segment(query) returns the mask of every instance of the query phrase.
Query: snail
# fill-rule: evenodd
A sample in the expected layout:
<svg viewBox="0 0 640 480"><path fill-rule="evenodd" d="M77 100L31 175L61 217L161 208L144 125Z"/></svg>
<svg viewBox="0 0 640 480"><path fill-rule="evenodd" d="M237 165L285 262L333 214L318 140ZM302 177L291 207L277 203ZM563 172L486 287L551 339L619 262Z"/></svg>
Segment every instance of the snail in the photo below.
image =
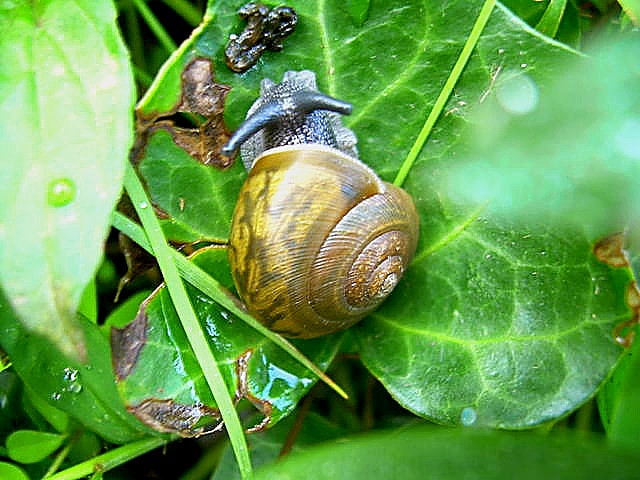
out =
<svg viewBox="0 0 640 480"><path fill-rule="evenodd" d="M279 85L265 78L261 84L261 94L249 110L246 118L221 151L230 157L240 150L242 160L249 173L241 189L232 220L228 256L237 292L252 315L271 329L287 337L312 338L350 327L378 307L396 286L415 252L418 234L418 216L412 199L404 190L381 180L372 170L358 159L355 134L342 125L340 115L351 113L351 104L318 92L314 73L310 71L288 71Z"/></svg>

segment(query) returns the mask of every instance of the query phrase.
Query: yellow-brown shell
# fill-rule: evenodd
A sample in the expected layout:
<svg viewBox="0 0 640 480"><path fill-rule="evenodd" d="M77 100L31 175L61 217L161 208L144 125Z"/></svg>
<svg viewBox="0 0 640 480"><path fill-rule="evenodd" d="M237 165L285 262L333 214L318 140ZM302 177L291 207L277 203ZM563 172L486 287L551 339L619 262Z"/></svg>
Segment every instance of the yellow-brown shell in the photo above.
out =
<svg viewBox="0 0 640 480"><path fill-rule="evenodd" d="M229 258L236 287L251 314L274 331L290 337L312 338L349 327L375 309L393 290L415 252L418 235L418 217L412 199L402 189L381 181L373 171L360 162L330 147L309 144L272 148L258 158L241 190L234 214L230 239Z"/></svg>

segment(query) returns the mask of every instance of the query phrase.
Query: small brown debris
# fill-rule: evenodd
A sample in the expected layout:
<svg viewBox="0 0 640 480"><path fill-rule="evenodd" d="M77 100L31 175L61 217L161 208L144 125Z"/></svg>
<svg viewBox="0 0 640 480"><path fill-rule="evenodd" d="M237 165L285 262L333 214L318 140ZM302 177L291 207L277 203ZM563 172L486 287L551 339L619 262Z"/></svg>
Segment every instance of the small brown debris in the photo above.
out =
<svg viewBox="0 0 640 480"><path fill-rule="evenodd" d="M146 308L149 300L155 296L152 294L142 303L134 320L121 329L113 328L111 333L112 365L117 381L122 381L131 374L137 363L140 352L146 343L147 319Z"/></svg>
<svg viewBox="0 0 640 480"><path fill-rule="evenodd" d="M238 385L235 397L236 399L245 398L251 402L264 416L261 422L246 430L251 433L262 431L270 424L273 407L271 403L258 398L250 392L248 377L248 370L249 362L254 350L248 350L240 355L236 361L236 373L238 380Z"/></svg>
<svg viewBox="0 0 640 480"><path fill-rule="evenodd" d="M226 65L232 70L238 73L244 72L257 63L261 56L266 50L273 51L279 51L283 49L283 40L295 31L297 23L297 14L292 8L284 6L278 7L271 10L263 4L251 2L243 6L238 12L241 18L247 21L247 25L240 35L231 34L225 50Z"/></svg>
<svg viewBox="0 0 640 480"><path fill-rule="evenodd" d="M629 266L629 263L624 251L625 239L625 235L622 233L616 233L598 241L594 247L594 254L598 260L613 267L620 267Z"/></svg>
<svg viewBox="0 0 640 480"><path fill-rule="evenodd" d="M184 405L169 399L161 399L149 398L134 406L129 406L128 410L144 423L158 431L168 433L175 433L183 437L197 437L214 432L221 429L223 424L220 420L220 414L218 410L204 405ZM198 425L204 421L204 425Z"/></svg>

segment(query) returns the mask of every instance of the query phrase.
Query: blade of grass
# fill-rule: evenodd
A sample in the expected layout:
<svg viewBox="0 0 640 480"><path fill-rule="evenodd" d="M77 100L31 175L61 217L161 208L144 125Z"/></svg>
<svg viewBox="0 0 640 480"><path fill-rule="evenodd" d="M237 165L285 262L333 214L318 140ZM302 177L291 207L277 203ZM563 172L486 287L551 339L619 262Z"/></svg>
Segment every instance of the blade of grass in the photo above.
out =
<svg viewBox="0 0 640 480"><path fill-rule="evenodd" d="M78 464L47 477L47 480L75 480L80 479L99 471L107 471L125 463L167 443L167 437L150 437L142 440L130 443L113 449L105 453Z"/></svg>
<svg viewBox="0 0 640 480"><path fill-rule="evenodd" d="M162 46L166 49L170 55L178 47L149 8L144 0L131 0L145 21L152 32L156 37Z"/></svg>
<svg viewBox="0 0 640 480"><path fill-rule="evenodd" d="M171 249L173 258L180 273L185 280L208 296L262 334L281 348L318 377L341 396L346 399L347 395L342 389L294 346L282 336L271 331L238 306L223 287L213 278L200 268L177 251ZM112 225L126 235L149 253L153 254L151 247L141 227L119 212L114 212L112 219Z"/></svg>
<svg viewBox="0 0 640 480"><path fill-rule="evenodd" d="M463 70L466 65L475 46L487 22L496 3L496 0L486 0L482 7L474 25L457 60L452 69L450 74L434 104L434 105L427 118L424 125L400 169L393 183L400 187L404 182L417 157L421 151L432 129L443 110L448 99Z"/></svg>
<svg viewBox="0 0 640 480"><path fill-rule="evenodd" d="M556 36L559 27L563 17L567 2L567 0L551 0L548 5L543 15L535 28L540 32L552 38Z"/></svg>
<svg viewBox="0 0 640 480"><path fill-rule="evenodd" d="M194 27L199 24L203 16L202 12L197 8L192 5L192 3L186 0L162 0L166 5L173 10L185 20L189 24Z"/></svg>
<svg viewBox="0 0 640 480"><path fill-rule="evenodd" d="M131 164L127 164L124 181L124 185L144 228L163 276L166 286L198 363L211 390L226 426L242 478L247 479L252 477L252 469L245 435L232 399L228 392L224 379L190 302L189 298L171 253L173 249L167 244L160 224L154 213L150 202L138 177Z"/></svg>

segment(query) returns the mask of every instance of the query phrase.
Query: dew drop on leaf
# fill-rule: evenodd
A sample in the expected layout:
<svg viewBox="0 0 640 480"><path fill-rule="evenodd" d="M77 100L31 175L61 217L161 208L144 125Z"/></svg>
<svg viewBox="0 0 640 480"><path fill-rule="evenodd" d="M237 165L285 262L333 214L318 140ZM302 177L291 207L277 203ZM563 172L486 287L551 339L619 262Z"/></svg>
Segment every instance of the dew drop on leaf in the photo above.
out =
<svg viewBox="0 0 640 480"><path fill-rule="evenodd" d="M465 426L470 426L476 423L477 418L477 414L476 410L472 407L466 407L461 411L460 418L460 422Z"/></svg>
<svg viewBox="0 0 640 480"><path fill-rule="evenodd" d="M67 205L73 201L76 195L76 185L70 178L58 178L49 182L47 194L47 198L48 204L54 207L62 207Z"/></svg>
<svg viewBox="0 0 640 480"><path fill-rule="evenodd" d="M537 85L531 77L525 74L513 75L507 78L496 87L496 98L501 107L510 114L523 115L529 113L535 109L538 103L539 98Z"/></svg>
<svg viewBox="0 0 640 480"><path fill-rule="evenodd" d="M55 392L51 394L51 399L55 401L56 401L60 400L62 396L61 393L57 392Z"/></svg>
<svg viewBox="0 0 640 480"><path fill-rule="evenodd" d="M74 381L78 378L78 374L79 374L78 370L70 368L71 367L66 367L64 370L64 380L68 382Z"/></svg>
<svg viewBox="0 0 640 480"><path fill-rule="evenodd" d="M79 370L68 367L64 369L63 379L67 385L63 390L66 392L74 393L78 393L82 390L82 386L79 380Z"/></svg>
<svg viewBox="0 0 640 480"><path fill-rule="evenodd" d="M148 202L144 201L140 203L139 206L141 209L145 209L148 208Z"/></svg>

